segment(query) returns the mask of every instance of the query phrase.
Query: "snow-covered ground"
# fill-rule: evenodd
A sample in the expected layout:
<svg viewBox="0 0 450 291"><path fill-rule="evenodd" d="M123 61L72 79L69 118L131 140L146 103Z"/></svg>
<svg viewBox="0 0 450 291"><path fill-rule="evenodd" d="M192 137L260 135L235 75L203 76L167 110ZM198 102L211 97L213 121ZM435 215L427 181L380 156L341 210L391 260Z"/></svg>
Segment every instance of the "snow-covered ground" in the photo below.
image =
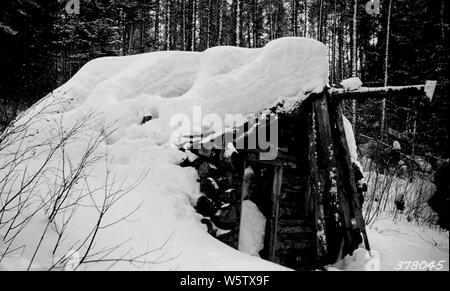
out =
<svg viewBox="0 0 450 291"><path fill-rule="evenodd" d="M368 228L368 235L371 245L372 251L370 255L366 250L362 249L356 250L353 256L349 256L337 264L328 268L328 270L367 271L437 271L449 271L449 235L448 231L443 231L425 226L419 226L407 221L394 221L391 216L385 215Z"/></svg>
<svg viewBox="0 0 450 291"><path fill-rule="evenodd" d="M368 270L393 271L419 271L436 270L449 271L449 232L429 225L428 221L433 221L434 213L428 205L428 201L435 191L435 185L426 177L417 176L412 179L399 177L395 174L385 175L373 170L364 172L365 179L368 185L368 190L365 196L365 206L364 210L367 226L368 235L372 250L371 255L365 249L360 249L334 266L330 266L328 270L364 271ZM405 207L405 212L396 211L395 200L400 197L404 197ZM371 168L370 161L363 159L363 165L366 170Z"/></svg>
<svg viewBox="0 0 450 291"><path fill-rule="evenodd" d="M54 148L54 139L64 135L83 121L89 121L64 146L53 154L32 190L28 193L29 203L21 217L37 212L9 246L8 253L0 262L0 270L30 269L47 270L62 258L70 257L66 264L76 263L85 253L86 247L99 216L97 209L104 199L106 193L123 192L124 196L117 200L108 211L97 234L88 259L77 269L84 270L122 269L137 270L285 270L282 267L234 250L211 237L193 207L200 194L196 170L180 167L179 163L187 156L174 147L173 133L194 134L216 131L220 129L195 119L191 129L181 128L178 123L173 123L173 117L192 118L194 108L201 108L203 115L214 113L221 117L227 114L254 114L273 106L281 99L302 101L313 92L320 92L328 82L327 50L324 45L313 40L298 38L286 38L274 41L261 49L248 49L229 47L212 48L202 53L182 52L160 52L134 56L96 59L87 64L69 81L28 111L16 123L16 127L25 124L33 115L33 121L26 135L3 150L0 161L3 165L16 156L12 154L27 148L24 161L13 170L20 174L18 179L2 183L3 190L12 189L11 194L24 185L20 181L41 169L44 157ZM101 141L94 149L99 158L83 170L83 178L71 187L76 203L66 203L67 208L49 225L49 209L39 207L46 201L51 201L48 195L73 167L82 161L88 144L98 137ZM374 250L380 250L382 266L390 267L401 257L406 245L431 260L433 252L425 252L429 244L399 232L400 240L393 240L392 232L378 231L374 227L370 233ZM11 233L5 228L0 228L0 237L10 239ZM68 213L74 214L69 224L63 225ZM153 120L141 125L144 117L152 115ZM0 167L0 177L4 177L8 168ZM398 248L398 257L392 257L393 247ZM58 235L64 226L65 230L60 241ZM8 245L2 244L0 250L4 252ZM353 269L348 263L341 269ZM93 195L83 196L87 189Z"/></svg>

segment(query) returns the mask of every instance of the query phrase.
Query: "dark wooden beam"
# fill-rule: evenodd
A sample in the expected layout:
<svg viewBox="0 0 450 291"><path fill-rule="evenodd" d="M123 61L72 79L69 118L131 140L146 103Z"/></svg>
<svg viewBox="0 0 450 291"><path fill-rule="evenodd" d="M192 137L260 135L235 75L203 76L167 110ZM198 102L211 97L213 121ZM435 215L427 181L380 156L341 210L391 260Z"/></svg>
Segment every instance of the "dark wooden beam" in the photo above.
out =
<svg viewBox="0 0 450 291"><path fill-rule="evenodd" d="M275 166L274 169L273 181L272 200L272 208L270 220L269 244L268 249L269 252L268 257L269 261L277 262L276 252L277 244L278 225L279 215L279 208L281 191L283 172L283 166Z"/></svg>
<svg viewBox="0 0 450 291"><path fill-rule="evenodd" d="M346 135L345 130L343 119L343 112L342 107L340 103L336 103L334 106L334 110L333 114L335 121L338 137L339 135L338 142L339 151L341 154L341 170L343 174L344 183L347 189L349 202L352 208L353 214L355 220L356 226L362 233L366 249L370 252L371 249L366 230L364 218L363 219L362 206L358 198L358 192L356 184L354 172L351 160L350 152ZM353 248L357 248L357 246L349 246Z"/></svg>
<svg viewBox="0 0 450 291"><path fill-rule="evenodd" d="M338 258L343 237L339 237L341 233L345 238L346 245L353 246L352 225L352 217L350 209L350 205L345 194L344 184L339 173L341 165L338 164L336 158L336 151L333 138L332 124L330 118L330 110L326 94L324 93L315 98L313 102L313 108L317 118L317 126L321 157L325 183L326 188L324 192L326 196L325 214L328 218L327 225L327 232L329 248L329 254L330 260L334 260Z"/></svg>
<svg viewBox="0 0 450 291"><path fill-rule="evenodd" d="M315 114L313 110L309 111L308 126L308 131L309 149L308 155L310 175L310 181L309 185L310 197L313 206L315 219L315 223L317 246L317 257L318 261L322 261L326 258L328 250L328 244L326 234L325 213L323 203L324 189L323 184L320 178L318 166L317 139L317 135L315 118Z"/></svg>
<svg viewBox="0 0 450 291"><path fill-rule="evenodd" d="M282 151L278 151L278 155L276 159L272 160L265 160L261 159L261 152L258 150L243 150L245 151L241 151L241 152L243 156L244 160L256 163L275 166L287 166L292 168L296 167L297 158L294 156L286 153Z"/></svg>

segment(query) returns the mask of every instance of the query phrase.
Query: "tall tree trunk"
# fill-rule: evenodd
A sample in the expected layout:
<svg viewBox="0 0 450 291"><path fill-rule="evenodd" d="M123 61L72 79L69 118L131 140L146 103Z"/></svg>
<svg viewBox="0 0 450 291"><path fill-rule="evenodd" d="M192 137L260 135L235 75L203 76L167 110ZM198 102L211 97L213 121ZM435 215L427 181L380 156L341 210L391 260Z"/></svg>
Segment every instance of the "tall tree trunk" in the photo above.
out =
<svg viewBox="0 0 450 291"><path fill-rule="evenodd" d="M445 2L448 0L441 0L440 20L441 30L441 34L442 40L446 41L446 26L447 24L445 22Z"/></svg>
<svg viewBox="0 0 450 291"><path fill-rule="evenodd" d="M391 19L392 7L392 0L389 0L388 7L387 25L386 40L385 56L384 73L384 87L388 86L389 78L389 56L390 34ZM384 97L382 100L382 109L381 130L381 138L384 139L384 134L386 126L386 100Z"/></svg>
<svg viewBox="0 0 450 291"><path fill-rule="evenodd" d="M223 26L224 10L226 7L226 0L219 0L219 23L218 40L218 45L222 45L223 33Z"/></svg>
<svg viewBox="0 0 450 291"><path fill-rule="evenodd" d="M338 68L338 72L339 80L343 80L344 78L344 32L344 28L342 24L342 21L340 21L339 31L338 36L338 46L339 56L338 61L339 65Z"/></svg>
<svg viewBox="0 0 450 291"><path fill-rule="evenodd" d="M256 16L258 7L257 4L257 0L252 0L252 33L253 43L253 47L256 48L258 47L258 29L256 21Z"/></svg>
<svg viewBox="0 0 450 291"><path fill-rule="evenodd" d="M135 31L135 25L133 24L131 24L130 33L129 31L128 40L128 55L134 54L133 53L133 42Z"/></svg>
<svg viewBox="0 0 450 291"><path fill-rule="evenodd" d="M331 81L334 85L335 84L337 80L336 75L336 44L337 24L337 0L334 0L333 22L332 36L331 47L332 47L331 51L332 50L331 54L332 54L331 76Z"/></svg>
<svg viewBox="0 0 450 291"><path fill-rule="evenodd" d="M183 51L185 51L187 50L186 37L186 0L182 0L182 36L183 47Z"/></svg>
<svg viewBox="0 0 450 291"><path fill-rule="evenodd" d="M122 7L120 10L121 26L122 31L122 35L121 33L122 38L121 55L125 56L126 54L126 28L127 30L126 23L126 16L125 12Z"/></svg>
<svg viewBox="0 0 450 291"><path fill-rule="evenodd" d="M318 28L318 40L322 42L323 42L323 0L319 0L319 11Z"/></svg>
<svg viewBox="0 0 450 291"><path fill-rule="evenodd" d="M352 34L352 42L353 40L352 47L352 77L357 77L357 27L358 5L358 0L355 0L354 3L353 23ZM352 100L352 123L355 131L356 131L357 119L357 114L356 110L357 108L357 104L356 100Z"/></svg>
<svg viewBox="0 0 450 291"><path fill-rule="evenodd" d="M195 51L196 47L196 31L197 13L197 0L193 0L192 3L192 33L191 50L194 51Z"/></svg>
<svg viewBox="0 0 450 291"><path fill-rule="evenodd" d="M249 48L253 47L252 40L252 13L251 9L247 9L246 15L247 21L247 47Z"/></svg>
<svg viewBox="0 0 450 291"><path fill-rule="evenodd" d="M274 35L273 39L277 39L279 35L278 33L279 29L278 31L279 26L278 25L279 9L278 2L275 6L275 16L274 31Z"/></svg>
<svg viewBox="0 0 450 291"><path fill-rule="evenodd" d="M140 53L144 53L145 51L144 39L145 35L145 20L146 12L145 10L141 13L144 14L140 16L141 20L139 40L140 46Z"/></svg>
<svg viewBox="0 0 450 291"><path fill-rule="evenodd" d="M241 46L241 31L242 33L241 26L241 20L242 22L241 15L241 2L240 0L236 0L236 46Z"/></svg>
<svg viewBox="0 0 450 291"><path fill-rule="evenodd" d="M165 47L166 45L166 50L170 50L171 48L171 0L167 0L166 13L166 25L165 29L166 29L165 37L166 42Z"/></svg>
<svg viewBox="0 0 450 291"><path fill-rule="evenodd" d="M308 19L308 1L306 0L304 0L304 37L309 37L307 36L308 34L308 22L309 24Z"/></svg>
<svg viewBox="0 0 450 291"><path fill-rule="evenodd" d="M269 14L270 26L270 30L269 35L270 33L270 40L273 40L274 38L274 21L273 10L274 12L273 5L273 0L270 0L269 3Z"/></svg>
<svg viewBox="0 0 450 291"><path fill-rule="evenodd" d="M156 0L156 5L155 24L155 30L154 28L155 33L154 38L155 38L154 45L154 49L155 51L159 50L159 29L160 11L160 1L158 0Z"/></svg>
<svg viewBox="0 0 450 291"><path fill-rule="evenodd" d="M209 48L210 46L210 34L211 22L211 18L212 12L211 14L212 9L212 5L211 0L208 0L208 5L207 20L207 24L206 41L206 47Z"/></svg>
<svg viewBox="0 0 450 291"><path fill-rule="evenodd" d="M292 36L297 37L298 35L298 1L300 0L292 0Z"/></svg>

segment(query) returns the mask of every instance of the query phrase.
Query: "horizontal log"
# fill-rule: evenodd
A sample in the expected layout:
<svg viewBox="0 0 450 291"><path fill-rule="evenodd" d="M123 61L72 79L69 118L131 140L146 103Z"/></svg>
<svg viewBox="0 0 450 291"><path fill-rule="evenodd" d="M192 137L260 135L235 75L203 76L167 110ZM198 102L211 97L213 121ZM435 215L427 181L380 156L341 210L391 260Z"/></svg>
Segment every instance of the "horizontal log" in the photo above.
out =
<svg viewBox="0 0 450 291"><path fill-rule="evenodd" d="M212 199L216 200L220 197L218 197L220 189L216 181L212 178L202 178L200 182L200 192L204 194L208 197Z"/></svg>
<svg viewBox="0 0 450 291"><path fill-rule="evenodd" d="M257 150L245 150L244 152L243 150L244 159L250 162L255 162L255 163L271 165L276 166L284 166L290 168L296 168L296 157L279 151L278 154L277 158L273 160L263 160L260 156L261 152Z"/></svg>
<svg viewBox="0 0 450 291"><path fill-rule="evenodd" d="M304 214L303 208L302 205L298 205L297 207L287 207L282 204L284 203L280 203L280 218L294 218Z"/></svg>
<svg viewBox="0 0 450 291"><path fill-rule="evenodd" d="M208 162L202 162L204 163L200 164L198 171L198 173L201 178L214 177L218 170L218 168L214 165Z"/></svg>
<svg viewBox="0 0 450 291"><path fill-rule="evenodd" d="M279 219L279 223L280 227L288 227L302 225L314 226L314 221L305 217L304 218L294 219Z"/></svg>
<svg viewBox="0 0 450 291"><path fill-rule="evenodd" d="M315 244L314 239L309 239L311 240L291 240L277 241L277 249L280 250L309 250L314 248Z"/></svg>
<svg viewBox="0 0 450 291"><path fill-rule="evenodd" d="M301 225L285 227L280 227L279 230L279 234L303 234L306 238L307 236L307 234L315 234L314 226L305 224L306 225Z"/></svg>
<svg viewBox="0 0 450 291"><path fill-rule="evenodd" d="M398 95L400 94L406 97L414 97L412 96L426 97L425 89L425 85L414 85L410 86L399 86L377 87L362 87L356 90L352 91L348 91L344 89L336 88L332 88L328 90L332 98L347 99L354 99L377 98L386 98L393 95Z"/></svg>

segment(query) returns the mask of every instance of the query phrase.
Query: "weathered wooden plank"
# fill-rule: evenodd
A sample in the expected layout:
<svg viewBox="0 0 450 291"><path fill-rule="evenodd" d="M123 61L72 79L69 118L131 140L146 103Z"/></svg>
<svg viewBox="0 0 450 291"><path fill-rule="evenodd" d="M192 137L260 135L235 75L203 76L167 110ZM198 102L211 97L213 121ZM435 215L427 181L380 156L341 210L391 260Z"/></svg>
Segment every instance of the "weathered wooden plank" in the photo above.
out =
<svg viewBox="0 0 450 291"><path fill-rule="evenodd" d="M269 246L268 245L269 254L268 259L273 262L277 262L276 254L277 242L278 225L279 215L279 206L281 190L283 173L283 166L275 166L274 169L273 179L272 202L272 208L270 220Z"/></svg>
<svg viewBox="0 0 450 291"><path fill-rule="evenodd" d="M248 161L266 165L273 166L283 166L287 167L294 168L296 167L295 160L292 158L286 157L282 155L279 155L279 157L273 160L264 160L260 158L260 153L256 151L249 150L248 152L247 150L243 152L244 159Z"/></svg>
<svg viewBox="0 0 450 291"><path fill-rule="evenodd" d="M297 156L295 155L290 154L284 150L282 149L277 149L278 153L277 158L273 160L264 160L260 157L262 152L258 150L246 149L241 151L244 155L250 159L263 163L271 164L282 164L295 163L297 160Z"/></svg>
<svg viewBox="0 0 450 291"><path fill-rule="evenodd" d="M314 247L313 245L314 241L306 239L304 240L300 240L296 239L292 240L285 239L287 240L280 241L279 244L279 249L282 250L286 250L297 251L306 250L310 249Z"/></svg>
<svg viewBox="0 0 450 291"><path fill-rule="evenodd" d="M283 200L281 204L280 202L280 217L283 218L294 218L299 216L303 214L303 205L299 203L296 205L287 205L287 203L285 203L285 199L281 199Z"/></svg>
<svg viewBox="0 0 450 291"><path fill-rule="evenodd" d="M330 218L330 222L327 226L331 232L335 232L337 236L333 236L333 241L328 237L329 247L329 252L334 251L330 254L330 259L337 259L341 242L341 238L337 237L339 233L343 230L348 245L353 245L352 227L350 205L344 194L345 189L341 188L342 183L339 183L338 166L335 155L336 155L332 131L332 127L330 119L330 113L326 94L323 94L314 100L314 110L317 116L317 126L319 142L322 155L322 161L325 165L326 177L323 178L326 180L326 187L327 203L324 205L326 214Z"/></svg>
<svg viewBox="0 0 450 291"><path fill-rule="evenodd" d="M304 205L304 209L306 214L310 214L314 208L314 202L311 184L311 180L308 176L308 178L306 182L305 196Z"/></svg>
<svg viewBox="0 0 450 291"><path fill-rule="evenodd" d="M344 167L345 173L344 171L346 181L343 182L349 186L351 198L350 196L352 208L355 219L356 225L363 235L365 246L368 251L370 251L370 245L366 231L364 217L363 219L362 207L358 198L358 195L356 183L354 176L354 172L353 167L351 162L351 158L346 135L344 126L343 117L343 112L341 104L337 103L335 106L335 112L334 117L339 136L340 147L343 149L342 153L344 162L342 166Z"/></svg>
<svg viewBox="0 0 450 291"><path fill-rule="evenodd" d="M281 227L289 227L304 226L309 227L314 226L314 221L313 221L306 217L301 217L303 218L291 219L278 219L278 226Z"/></svg>
<svg viewBox="0 0 450 291"><path fill-rule="evenodd" d="M309 233L313 233L313 226L305 224L300 224L300 223L294 226L286 226L282 227L280 226L279 230L278 235L285 234L296 234L301 233L305 234Z"/></svg>
<svg viewBox="0 0 450 291"><path fill-rule="evenodd" d="M308 120L308 130L309 150L308 154L310 173L310 196L314 209L315 222L317 246L317 258L319 262L326 258L328 250L328 244L326 234L325 213L323 203L323 198L324 190L323 185L320 180L317 162L318 157L317 150L317 136L316 129L315 114L311 107Z"/></svg>

